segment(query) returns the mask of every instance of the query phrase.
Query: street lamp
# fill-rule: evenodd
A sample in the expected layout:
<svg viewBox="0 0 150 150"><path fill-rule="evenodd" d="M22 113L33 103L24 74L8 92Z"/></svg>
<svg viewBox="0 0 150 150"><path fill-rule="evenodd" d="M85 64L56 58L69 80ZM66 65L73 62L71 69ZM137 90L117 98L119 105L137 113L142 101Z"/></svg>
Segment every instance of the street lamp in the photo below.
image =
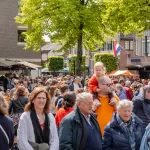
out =
<svg viewBox="0 0 150 150"><path fill-rule="evenodd" d="M42 50L41 53L41 63L44 63L48 61L48 52L49 54L50 50Z"/></svg>

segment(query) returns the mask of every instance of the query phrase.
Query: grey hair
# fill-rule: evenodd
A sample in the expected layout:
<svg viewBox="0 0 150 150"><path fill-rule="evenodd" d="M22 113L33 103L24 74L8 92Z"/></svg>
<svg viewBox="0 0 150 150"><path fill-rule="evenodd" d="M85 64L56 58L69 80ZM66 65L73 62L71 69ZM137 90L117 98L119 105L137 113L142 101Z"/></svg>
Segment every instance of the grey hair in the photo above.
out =
<svg viewBox="0 0 150 150"><path fill-rule="evenodd" d="M123 90L123 86L120 84L116 84L116 88L120 90L121 92Z"/></svg>
<svg viewBox="0 0 150 150"><path fill-rule="evenodd" d="M76 102L86 101L90 96L93 100L93 98L92 94L85 92L83 92L76 95Z"/></svg>
<svg viewBox="0 0 150 150"><path fill-rule="evenodd" d="M127 86L131 86L131 81L126 81L125 84Z"/></svg>
<svg viewBox="0 0 150 150"><path fill-rule="evenodd" d="M117 103L117 107L116 105L117 110L119 110L124 107L131 107L133 110L133 102L127 99L125 99L120 101Z"/></svg>

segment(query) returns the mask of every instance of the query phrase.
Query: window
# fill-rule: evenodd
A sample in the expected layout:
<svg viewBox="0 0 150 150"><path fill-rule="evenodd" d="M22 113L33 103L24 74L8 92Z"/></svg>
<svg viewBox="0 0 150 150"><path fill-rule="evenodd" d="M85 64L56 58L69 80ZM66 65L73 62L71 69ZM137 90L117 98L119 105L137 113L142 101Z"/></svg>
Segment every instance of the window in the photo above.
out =
<svg viewBox="0 0 150 150"><path fill-rule="evenodd" d="M104 43L104 47L103 45L104 49L103 47L104 51L105 51L114 49L113 48L113 42L112 41L109 43Z"/></svg>
<svg viewBox="0 0 150 150"><path fill-rule="evenodd" d="M145 37L143 37L142 40L142 56L145 56ZM150 56L150 37L147 37L147 48L148 56Z"/></svg>
<svg viewBox="0 0 150 150"><path fill-rule="evenodd" d="M133 41L127 40L129 41L125 41L125 49L128 50L133 50Z"/></svg>
<svg viewBox="0 0 150 150"><path fill-rule="evenodd" d="M22 2L20 1L18 1L18 14L19 16L22 12L21 11Z"/></svg>
<svg viewBox="0 0 150 150"><path fill-rule="evenodd" d="M23 32L26 32L28 30L18 30L18 42L25 42L25 35L24 37Z"/></svg>

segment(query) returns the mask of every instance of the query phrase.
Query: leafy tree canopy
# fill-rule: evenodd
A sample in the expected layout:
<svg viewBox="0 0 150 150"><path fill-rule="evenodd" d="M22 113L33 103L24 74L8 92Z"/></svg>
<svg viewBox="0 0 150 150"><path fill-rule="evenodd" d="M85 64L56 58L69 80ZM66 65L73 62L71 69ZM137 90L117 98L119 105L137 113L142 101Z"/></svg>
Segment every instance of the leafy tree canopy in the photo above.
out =
<svg viewBox="0 0 150 150"><path fill-rule="evenodd" d="M105 14L102 21L107 27L110 30L117 33L122 32L126 34L128 34L132 33L136 35L139 35L148 29L150 29L150 1L148 0L103 0L103 1L105 4L106 9L105 10Z"/></svg>
<svg viewBox="0 0 150 150"><path fill-rule="evenodd" d="M81 30L80 29L81 21L83 25L82 33L83 35L83 45L86 49L95 50L95 48L102 44L106 36L110 35L110 31L105 28L105 26L102 22L103 10L104 12L105 8L102 1L98 0L22 0L22 8L21 6L22 15L15 18L17 22L23 25L29 26L28 32L26 34L26 40L27 44L26 49L32 48L36 51L40 50L41 44L44 42L42 37L46 34L49 36L52 42L59 42L63 46L62 49L67 50L75 46L78 41L78 38Z"/></svg>

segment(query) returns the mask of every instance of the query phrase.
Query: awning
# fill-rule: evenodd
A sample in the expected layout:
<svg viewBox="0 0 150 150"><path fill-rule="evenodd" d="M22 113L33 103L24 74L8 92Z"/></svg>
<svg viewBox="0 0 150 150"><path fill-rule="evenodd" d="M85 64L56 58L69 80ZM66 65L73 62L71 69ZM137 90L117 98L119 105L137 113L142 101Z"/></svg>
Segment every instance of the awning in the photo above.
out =
<svg viewBox="0 0 150 150"><path fill-rule="evenodd" d="M37 69L41 68L41 66L31 63L24 61L12 60L6 59L4 60L0 60L0 68L1 70L14 69L14 70L17 69L15 70L22 69L28 69L26 68L32 69L39 70Z"/></svg>
<svg viewBox="0 0 150 150"><path fill-rule="evenodd" d="M41 68L41 66L31 63L24 61L19 62L17 63L25 66L36 70L40 68Z"/></svg>
<svg viewBox="0 0 150 150"><path fill-rule="evenodd" d="M112 76L117 76L121 75L130 76L136 76L127 70L119 70L117 71L113 74L109 75Z"/></svg>
<svg viewBox="0 0 150 150"><path fill-rule="evenodd" d="M128 65L124 68L128 68L128 70L138 70L144 67L141 65Z"/></svg>

